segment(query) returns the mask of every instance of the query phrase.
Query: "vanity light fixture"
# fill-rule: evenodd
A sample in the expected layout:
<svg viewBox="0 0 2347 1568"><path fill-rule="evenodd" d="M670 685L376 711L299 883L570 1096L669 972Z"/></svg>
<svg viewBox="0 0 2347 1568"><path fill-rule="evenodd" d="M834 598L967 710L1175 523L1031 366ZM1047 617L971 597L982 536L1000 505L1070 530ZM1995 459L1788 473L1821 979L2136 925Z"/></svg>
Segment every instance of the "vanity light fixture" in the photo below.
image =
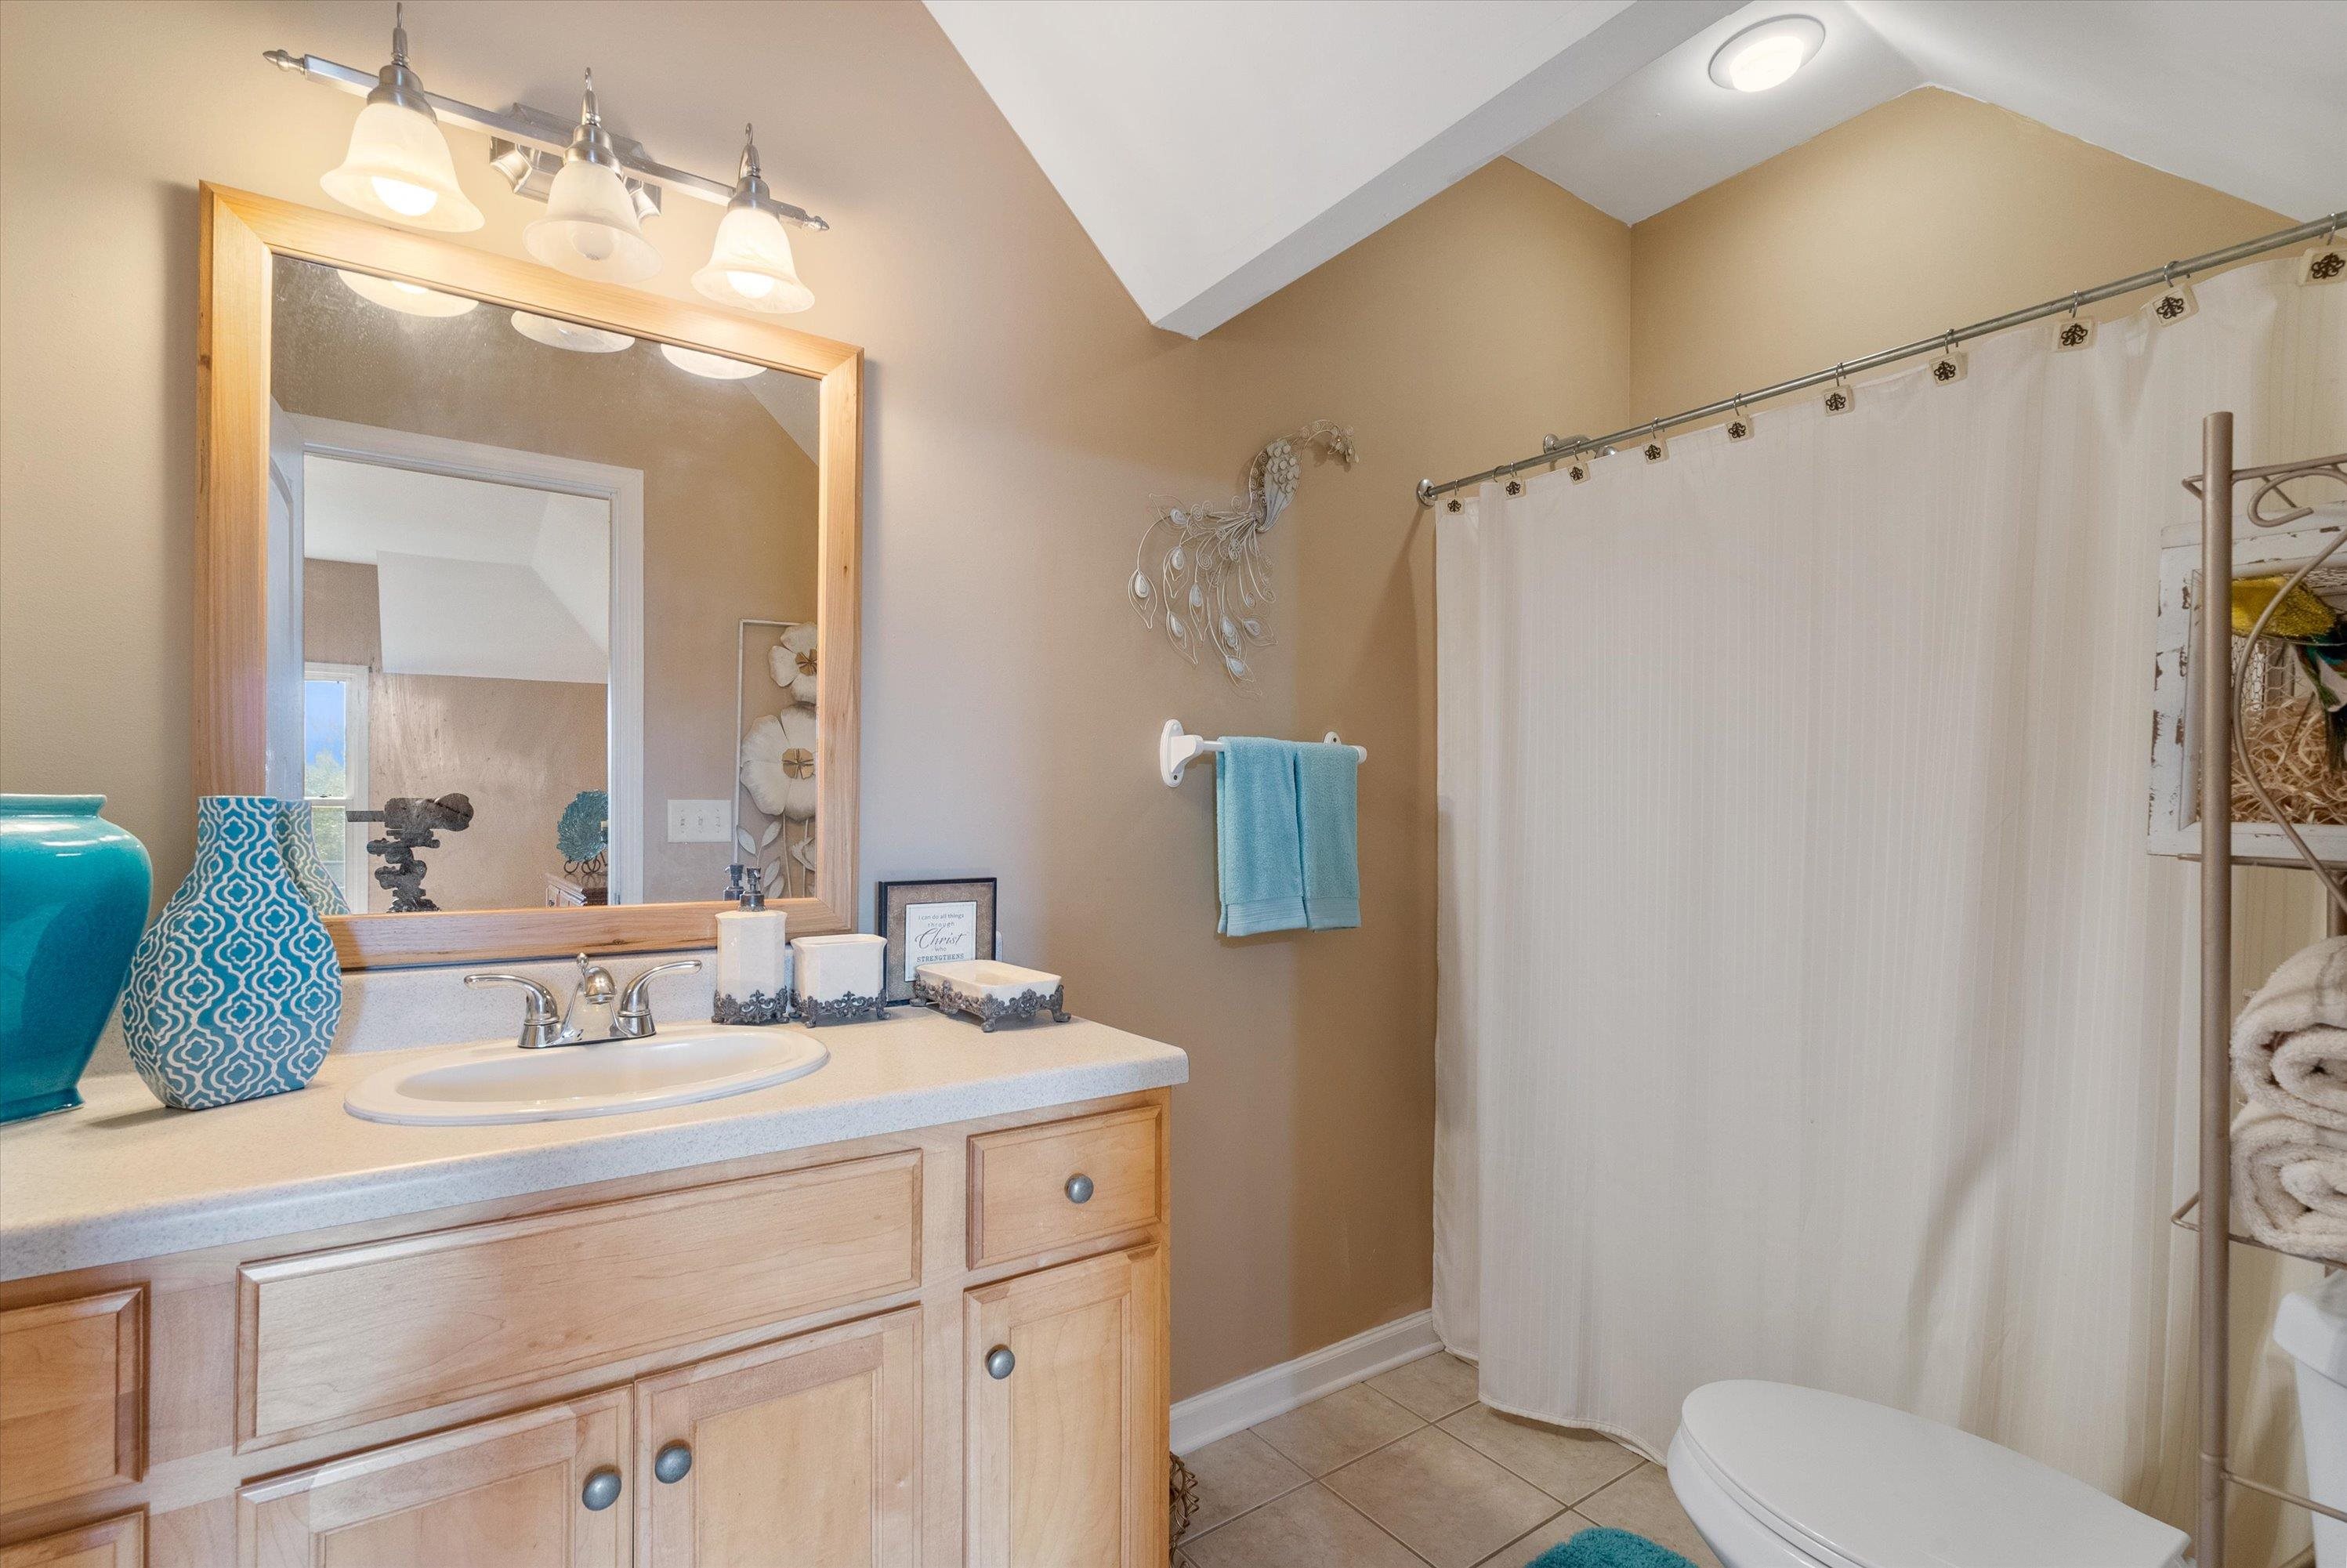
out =
<svg viewBox="0 0 2347 1568"><path fill-rule="evenodd" d="M1714 54L1708 66L1710 78L1720 87L1745 93L1765 92L1784 83L1816 56L1825 38L1825 26L1816 19L1804 15L1783 15L1760 22L1734 35Z"/></svg>
<svg viewBox="0 0 2347 1568"><path fill-rule="evenodd" d="M632 346L636 339L625 334L518 310L511 313L511 325L523 335L541 344L574 352L601 354L619 352Z"/></svg>
<svg viewBox="0 0 2347 1568"><path fill-rule="evenodd" d="M659 346L661 354L674 366L695 375L720 381L745 380L762 374L765 366L698 350L664 343Z"/></svg>
<svg viewBox="0 0 2347 1568"><path fill-rule="evenodd" d="M806 308L813 296L797 276L784 226L825 231L825 220L774 196L760 176L753 147L746 149L735 179L721 181L659 162L640 143L605 131L596 109L590 77L585 108L578 122L525 104L494 111L424 90L405 62L405 38L395 10L394 61L374 74L317 56L271 49L262 57L279 67L367 98L343 164L323 179L330 194L362 211L413 226L453 231L480 228L483 215L459 191L441 125L456 123L487 134L491 164L519 195L550 203L548 218L529 226L525 240L532 256L576 274L622 282L638 282L659 270L659 255L642 233L641 222L660 213L663 191L678 191L727 209L711 260L715 276L702 292L740 308L770 313Z"/></svg>
<svg viewBox="0 0 2347 1568"><path fill-rule="evenodd" d="M452 159L428 96L408 65L403 6L395 6L392 60L382 67L353 128L343 162L322 177L321 185L333 199L359 211L415 228L445 231L472 231L482 227L485 218L459 189Z"/></svg>
<svg viewBox="0 0 2347 1568"><path fill-rule="evenodd" d="M796 274L793 252L778 204L774 201L763 179L752 126L746 125L736 187L719 227L709 262L693 276L694 287L705 296L748 310L767 313L804 312L813 304L813 293Z"/></svg>
<svg viewBox="0 0 2347 1568"><path fill-rule="evenodd" d="M445 318L464 315L477 307L479 301L431 289L420 284L336 268L338 277L354 293L374 304L414 316Z"/></svg>
<svg viewBox="0 0 2347 1568"><path fill-rule="evenodd" d="M548 197L548 214L525 229L524 244L535 259L575 276L626 283L642 282L660 271L661 255L643 233L612 142L602 126L590 69L586 72L579 121L570 141L563 167L555 177Z"/></svg>

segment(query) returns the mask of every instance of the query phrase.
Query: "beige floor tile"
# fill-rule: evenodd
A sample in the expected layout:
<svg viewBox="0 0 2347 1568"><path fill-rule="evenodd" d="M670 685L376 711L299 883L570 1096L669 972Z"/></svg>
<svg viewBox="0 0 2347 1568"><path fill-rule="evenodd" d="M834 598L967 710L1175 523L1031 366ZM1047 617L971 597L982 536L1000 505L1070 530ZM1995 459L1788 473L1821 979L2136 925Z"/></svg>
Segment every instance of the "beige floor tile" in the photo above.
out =
<svg viewBox="0 0 2347 1568"><path fill-rule="evenodd" d="M1720 1568L1718 1563L1680 1507L1663 1467L1642 1462L1636 1470L1577 1504L1577 1511L1596 1523L1640 1533L1682 1554L1703 1568Z"/></svg>
<svg viewBox="0 0 2347 1568"><path fill-rule="evenodd" d="M1194 1538L1245 1512L1306 1483L1311 1478L1251 1431L1243 1430L1183 1456L1197 1479L1199 1508L1185 1539Z"/></svg>
<svg viewBox="0 0 2347 1568"><path fill-rule="evenodd" d="M1184 1545L1183 1551L1193 1568L1423 1568L1419 1559L1326 1488L1315 1483L1286 1493Z"/></svg>
<svg viewBox="0 0 2347 1568"><path fill-rule="evenodd" d="M1445 1352L1439 1351L1368 1379L1369 1386L1428 1420L1436 1421L1475 1401L1477 1395L1477 1370L1472 1365Z"/></svg>
<svg viewBox="0 0 2347 1568"><path fill-rule="evenodd" d="M1441 1428L1564 1503L1574 1503L1644 1462L1638 1455L1599 1434L1583 1430L1557 1429L1497 1412L1477 1404L1443 1419Z"/></svg>
<svg viewBox="0 0 2347 1568"><path fill-rule="evenodd" d="M1556 1501L1438 1428L1424 1428L1327 1476L1323 1483L1437 1568L1468 1568L1559 1511Z"/></svg>
<svg viewBox="0 0 2347 1568"><path fill-rule="evenodd" d="M1591 1527L1591 1522L1568 1509L1527 1534L1492 1553L1477 1568L1524 1568L1544 1552L1569 1540L1581 1531Z"/></svg>
<svg viewBox="0 0 2347 1568"><path fill-rule="evenodd" d="M1253 1428L1254 1432L1313 1477L1325 1474L1425 1424L1418 1416L1363 1384L1354 1384Z"/></svg>

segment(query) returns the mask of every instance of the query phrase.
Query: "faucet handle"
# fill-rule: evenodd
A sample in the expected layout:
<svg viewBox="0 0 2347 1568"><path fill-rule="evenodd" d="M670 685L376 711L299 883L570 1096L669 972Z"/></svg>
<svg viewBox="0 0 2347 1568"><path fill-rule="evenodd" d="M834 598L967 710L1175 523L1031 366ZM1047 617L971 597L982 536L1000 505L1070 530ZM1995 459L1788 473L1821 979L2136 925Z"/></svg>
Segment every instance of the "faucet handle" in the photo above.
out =
<svg viewBox="0 0 2347 1568"><path fill-rule="evenodd" d="M532 978L504 972L477 972L464 976L464 983L474 989L486 985L513 985L527 991L524 1017L517 1042L523 1049L536 1049L560 1043L557 1000L549 988Z"/></svg>
<svg viewBox="0 0 2347 1568"><path fill-rule="evenodd" d="M651 965L632 978L620 994L618 1019L618 1031L628 1038L641 1038L651 1035L655 1030L649 1005L649 982L662 974L697 971L703 967L700 958L685 958Z"/></svg>

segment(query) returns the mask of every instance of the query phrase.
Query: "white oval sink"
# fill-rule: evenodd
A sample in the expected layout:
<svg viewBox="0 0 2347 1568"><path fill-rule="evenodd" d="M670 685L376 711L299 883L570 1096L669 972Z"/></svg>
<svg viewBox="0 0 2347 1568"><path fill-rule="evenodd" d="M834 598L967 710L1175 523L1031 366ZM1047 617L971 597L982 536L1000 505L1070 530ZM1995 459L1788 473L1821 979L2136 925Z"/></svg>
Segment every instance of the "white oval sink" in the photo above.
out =
<svg viewBox="0 0 2347 1568"><path fill-rule="evenodd" d="M349 1090L344 1108L355 1117L393 1123L496 1124L614 1114L712 1100L774 1085L811 1073L828 1062L828 1049L805 1030L709 1027L637 1040L524 1050L507 1040L410 1054Z"/></svg>

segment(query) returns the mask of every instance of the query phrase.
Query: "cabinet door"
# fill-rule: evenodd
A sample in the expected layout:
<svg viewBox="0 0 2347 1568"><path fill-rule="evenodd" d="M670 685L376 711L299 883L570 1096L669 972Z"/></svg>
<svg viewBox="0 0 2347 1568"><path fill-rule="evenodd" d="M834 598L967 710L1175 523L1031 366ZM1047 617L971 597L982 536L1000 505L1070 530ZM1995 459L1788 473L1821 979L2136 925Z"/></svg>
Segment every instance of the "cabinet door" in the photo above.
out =
<svg viewBox="0 0 2347 1568"><path fill-rule="evenodd" d="M965 1296L968 1562L976 1568L1154 1568L1167 1558L1163 1249L1153 1245L1052 1268L973 1290Z"/></svg>
<svg viewBox="0 0 2347 1568"><path fill-rule="evenodd" d="M242 1568L621 1568L625 1563L629 1503L620 1494L637 1484L621 1474L627 1450L628 1405L625 1390L612 1390L422 1438L248 1486L239 1493L239 1542Z"/></svg>
<svg viewBox="0 0 2347 1568"><path fill-rule="evenodd" d="M0 1568L145 1568L145 1513L142 1510L0 1547Z"/></svg>
<svg viewBox="0 0 2347 1568"><path fill-rule="evenodd" d="M641 1479L639 1555L645 1568L911 1568L917 1562L920 1331L918 1308L907 1309L690 1366L639 1382L636 1473Z"/></svg>

